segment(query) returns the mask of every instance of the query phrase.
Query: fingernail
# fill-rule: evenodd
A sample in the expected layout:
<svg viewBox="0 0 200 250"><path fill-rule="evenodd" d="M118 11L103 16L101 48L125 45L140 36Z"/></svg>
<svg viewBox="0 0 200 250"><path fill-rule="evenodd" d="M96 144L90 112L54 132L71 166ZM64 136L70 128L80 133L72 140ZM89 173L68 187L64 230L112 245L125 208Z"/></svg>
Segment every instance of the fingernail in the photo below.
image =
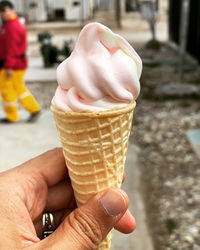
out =
<svg viewBox="0 0 200 250"><path fill-rule="evenodd" d="M108 215L111 216L116 216L123 212L127 209L127 206L125 198L126 194L123 191L119 189L112 189L108 191L100 198L100 202L103 207Z"/></svg>

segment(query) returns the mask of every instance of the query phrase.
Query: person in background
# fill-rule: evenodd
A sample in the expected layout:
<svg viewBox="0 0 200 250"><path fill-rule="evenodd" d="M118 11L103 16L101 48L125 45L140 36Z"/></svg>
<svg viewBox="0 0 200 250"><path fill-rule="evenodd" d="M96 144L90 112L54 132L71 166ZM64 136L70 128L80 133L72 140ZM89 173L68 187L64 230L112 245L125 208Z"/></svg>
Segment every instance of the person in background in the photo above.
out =
<svg viewBox="0 0 200 250"><path fill-rule="evenodd" d="M7 118L0 119L0 122L8 123L17 122L19 121L18 108L18 100L24 108L30 113L30 117L28 119L29 122L33 122L37 119L40 112L40 106L25 85L24 79L25 71L27 67L27 59L26 54L27 44L26 31L25 26L21 24L15 11L13 4L9 1L0 1L0 16L2 20L3 24L0 30L0 89L2 97L3 105Z"/></svg>

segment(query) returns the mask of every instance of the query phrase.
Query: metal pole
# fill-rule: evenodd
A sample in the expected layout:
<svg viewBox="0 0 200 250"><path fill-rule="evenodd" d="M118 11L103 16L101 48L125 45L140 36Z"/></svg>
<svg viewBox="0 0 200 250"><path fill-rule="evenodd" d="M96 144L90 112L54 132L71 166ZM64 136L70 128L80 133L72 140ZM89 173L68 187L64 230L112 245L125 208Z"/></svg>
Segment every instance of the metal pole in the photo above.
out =
<svg viewBox="0 0 200 250"><path fill-rule="evenodd" d="M121 2L122 1L118 0L116 2L116 19L118 28L119 28L123 27L121 25Z"/></svg>
<svg viewBox="0 0 200 250"><path fill-rule="evenodd" d="M180 27L179 44L179 56L178 73L178 83L183 82L183 70L185 55L187 43L188 26L189 22L189 14L190 0L182 0L181 14L180 23Z"/></svg>
<svg viewBox="0 0 200 250"><path fill-rule="evenodd" d="M152 40L156 41L154 40L156 40L155 31L155 20L150 20L149 25L150 23L150 29L152 33Z"/></svg>
<svg viewBox="0 0 200 250"><path fill-rule="evenodd" d="M155 26L156 22L155 14L156 12L156 2L152 1L151 5L152 13L152 19L150 21L150 27L152 34L152 39L155 40L156 40Z"/></svg>
<svg viewBox="0 0 200 250"><path fill-rule="evenodd" d="M81 1L81 5L82 9L81 7L82 11L82 23L84 26L85 22L85 0L83 0Z"/></svg>
<svg viewBox="0 0 200 250"><path fill-rule="evenodd" d="M46 20L49 21L49 9L48 0L45 0L44 5L45 3L46 15Z"/></svg>

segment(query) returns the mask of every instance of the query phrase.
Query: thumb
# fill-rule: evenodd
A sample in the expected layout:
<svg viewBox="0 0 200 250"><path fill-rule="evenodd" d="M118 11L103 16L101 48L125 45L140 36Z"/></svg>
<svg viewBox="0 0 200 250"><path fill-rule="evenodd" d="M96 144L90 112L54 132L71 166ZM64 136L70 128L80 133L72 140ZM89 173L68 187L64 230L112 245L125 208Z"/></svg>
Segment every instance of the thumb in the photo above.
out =
<svg viewBox="0 0 200 250"><path fill-rule="evenodd" d="M101 242L120 219L128 208L128 197L125 192L120 189L111 188L104 192L96 195L85 204L79 208L73 211L62 223L52 235L40 242L42 249L58 249L79 250L96 249Z"/></svg>

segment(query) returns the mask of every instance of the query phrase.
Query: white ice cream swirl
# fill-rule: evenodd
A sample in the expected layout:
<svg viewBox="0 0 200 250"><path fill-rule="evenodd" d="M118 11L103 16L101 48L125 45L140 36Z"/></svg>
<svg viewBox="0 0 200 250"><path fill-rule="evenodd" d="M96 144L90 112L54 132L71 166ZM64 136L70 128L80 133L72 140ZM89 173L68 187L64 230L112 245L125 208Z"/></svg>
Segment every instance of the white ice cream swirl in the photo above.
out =
<svg viewBox="0 0 200 250"><path fill-rule="evenodd" d="M142 69L142 63L140 57L125 39L114 33L108 28L101 24L97 23L90 23L83 28L80 34L77 42L71 56L60 64L57 69L57 80L59 85L52 102L58 109L78 111L85 110L97 111L111 109L117 106L122 107L127 105L138 97L140 90L140 85L139 80Z"/></svg>

